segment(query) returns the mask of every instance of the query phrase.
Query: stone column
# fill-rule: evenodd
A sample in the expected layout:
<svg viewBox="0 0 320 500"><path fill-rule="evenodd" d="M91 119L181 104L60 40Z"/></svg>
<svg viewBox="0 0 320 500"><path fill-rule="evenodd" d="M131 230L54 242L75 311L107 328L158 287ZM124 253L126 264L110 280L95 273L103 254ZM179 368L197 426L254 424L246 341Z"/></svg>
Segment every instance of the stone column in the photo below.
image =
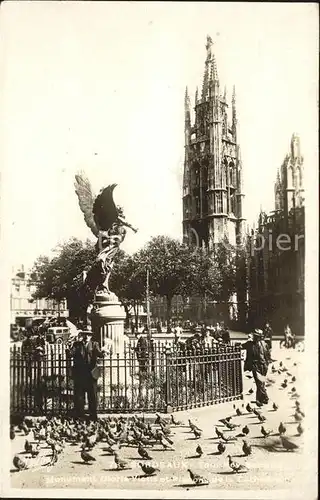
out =
<svg viewBox="0 0 320 500"><path fill-rule="evenodd" d="M91 314L92 329L95 340L99 341L102 348L107 344L112 345L112 352L114 355L119 354L120 359L124 354L124 323L126 316L124 309L121 305L116 295L112 293L108 295L96 295Z"/></svg>
<svg viewBox="0 0 320 500"><path fill-rule="evenodd" d="M125 366L124 356L125 346L124 323L126 314L117 297L114 293L106 294L101 294L97 293L95 298L90 316L93 334L93 338L100 343L101 348L107 346L112 349L112 356L106 353L104 364L104 393L100 392L100 396L105 397L105 406L109 405L118 407L121 402L121 397L124 392L124 385L129 383L129 366Z"/></svg>

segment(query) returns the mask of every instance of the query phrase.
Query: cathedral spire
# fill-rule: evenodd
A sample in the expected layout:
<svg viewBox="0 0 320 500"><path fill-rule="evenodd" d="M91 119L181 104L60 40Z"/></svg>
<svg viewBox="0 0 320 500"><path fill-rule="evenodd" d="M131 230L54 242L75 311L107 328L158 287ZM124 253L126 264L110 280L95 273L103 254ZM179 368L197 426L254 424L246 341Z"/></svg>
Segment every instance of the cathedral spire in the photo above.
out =
<svg viewBox="0 0 320 500"><path fill-rule="evenodd" d="M195 98L195 107L198 103L198 86L196 87Z"/></svg>
<svg viewBox="0 0 320 500"><path fill-rule="evenodd" d="M188 92L188 87L186 87L185 94L184 104L185 114L185 123L186 121L189 125L191 121L190 106L190 100Z"/></svg>
<svg viewBox="0 0 320 500"><path fill-rule="evenodd" d="M207 54L205 64L205 68L203 80L202 93L202 100L205 100L209 92L209 84L213 83L218 86L219 84L217 65L216 61L215 56L212 51L213 42L211 37L207 34L207 39L206 48Z"/></svg>
<svg viewBox="0 0 320 500"><path fill-rule="evenodd" d="M235 143L236 141L237 123L236 103L236 97L235 86L233 86L232 101L232 132L234 137Z"/></svg>

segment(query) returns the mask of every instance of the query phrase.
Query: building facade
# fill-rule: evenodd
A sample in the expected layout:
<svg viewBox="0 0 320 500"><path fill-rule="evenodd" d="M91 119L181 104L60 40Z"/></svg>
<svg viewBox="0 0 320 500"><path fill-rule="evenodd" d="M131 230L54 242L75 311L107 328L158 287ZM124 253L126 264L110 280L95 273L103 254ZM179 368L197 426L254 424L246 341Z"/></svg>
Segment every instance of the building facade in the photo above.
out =
<svg viewBox="0 0 320 500"><path fill-rule="evenodd" d="M300 141L298 135L293 135L290 144L290 150L277 173L275 185L275 209L269 216L261 211L256 229L248 236L249 274L249 321L252 327L261 327L265 321L269 320L275 331L283 332L284 327L288 322L294 332L298 334L304 334L304 277L305 255L305 224L303 174L303 158L300 151Z"/></svg>
<svg viewBox="0 0 320 500"><path fill-rule="evenodd" d="M196 90L194 110L194 120L192 124L190 99L186 88L185 101L185 154L183 184L183 232L185 240L197 244L210 250L217 243L226 237L233 245L244 235L244 221L242 211L242 201L244 195L242 189L242 165L240 155L240 150L237 138L237 116L235 91L233 91L230 116L226 93L221 93L215 56L212 48L213 44L211 39L208 35L206 47L207 53L201 95Z"/></svg>
<svg viewBox="0 0 320 500"><path fill-rule="evenodd" d="M55 301L51 299L33 299L32 295L36 290L36 276L29 271L24 269L24 265L17 269L13 269L11 284L10 302L11 316L11 324L16 324L20 326L25 326L31 319L58 315L66 317L68 316L66 301L63 301L59 304Z"/></svg>

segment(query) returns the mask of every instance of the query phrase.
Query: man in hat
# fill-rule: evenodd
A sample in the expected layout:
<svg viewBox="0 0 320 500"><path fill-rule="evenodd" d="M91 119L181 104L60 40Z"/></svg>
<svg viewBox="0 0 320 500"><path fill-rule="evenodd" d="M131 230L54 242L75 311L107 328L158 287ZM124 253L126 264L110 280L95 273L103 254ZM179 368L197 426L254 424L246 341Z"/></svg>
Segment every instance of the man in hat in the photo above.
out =
<svg viewBox="0 0 320 500"><path fill-rule="evenodd" d="M244 371L252 371L253 376L256 384L256 401L262 404L267 404L269 399L266 390L265 381L270 361L270 352L267 344L263 339L263 330L256 329L253 333L249 334L247 342L243 343L241 346L242 349L246 349L246 358L244 366Z"/></svg>

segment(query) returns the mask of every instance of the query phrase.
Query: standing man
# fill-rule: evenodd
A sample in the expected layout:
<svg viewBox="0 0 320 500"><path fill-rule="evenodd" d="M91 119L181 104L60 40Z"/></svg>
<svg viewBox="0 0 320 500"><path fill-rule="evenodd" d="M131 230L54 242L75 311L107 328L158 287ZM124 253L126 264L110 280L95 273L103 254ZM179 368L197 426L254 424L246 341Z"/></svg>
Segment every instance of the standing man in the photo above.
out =
<svg viewBox="0 0 320 500"><path fill-rule="evenodd" d="M256 384L256 401L262 404L267 404L269 400L266 389L265 381L270 361L270 353L267 344L263 339L263 331L258 329L248 336L248 341L242 344L241 348L246 350L246 358L244 366L244 371L252 371L253 376Z"/></svg>
<svg viewBox="0 0 320 500"><path fill-rule="evenodd" d="M97 364L98 358L103 357L104 353L100 348L98 343L89 339L86 332L81 332L78 337L78 339L73 345L71 349L71 354L73 358L74 401L75 416L79 418L84 417L84 410L85 394L87 393L88 399L90 419L97 421L97 381L100 376L100 370Z"/></svg>
<svg viewBox="0 0 320 500"><path fill-rule="evenodd" d="M264 334L264 338L271 352L272 346L272 341L273 331L271 327L269 322L266 322L263 333Z"/></svg>

